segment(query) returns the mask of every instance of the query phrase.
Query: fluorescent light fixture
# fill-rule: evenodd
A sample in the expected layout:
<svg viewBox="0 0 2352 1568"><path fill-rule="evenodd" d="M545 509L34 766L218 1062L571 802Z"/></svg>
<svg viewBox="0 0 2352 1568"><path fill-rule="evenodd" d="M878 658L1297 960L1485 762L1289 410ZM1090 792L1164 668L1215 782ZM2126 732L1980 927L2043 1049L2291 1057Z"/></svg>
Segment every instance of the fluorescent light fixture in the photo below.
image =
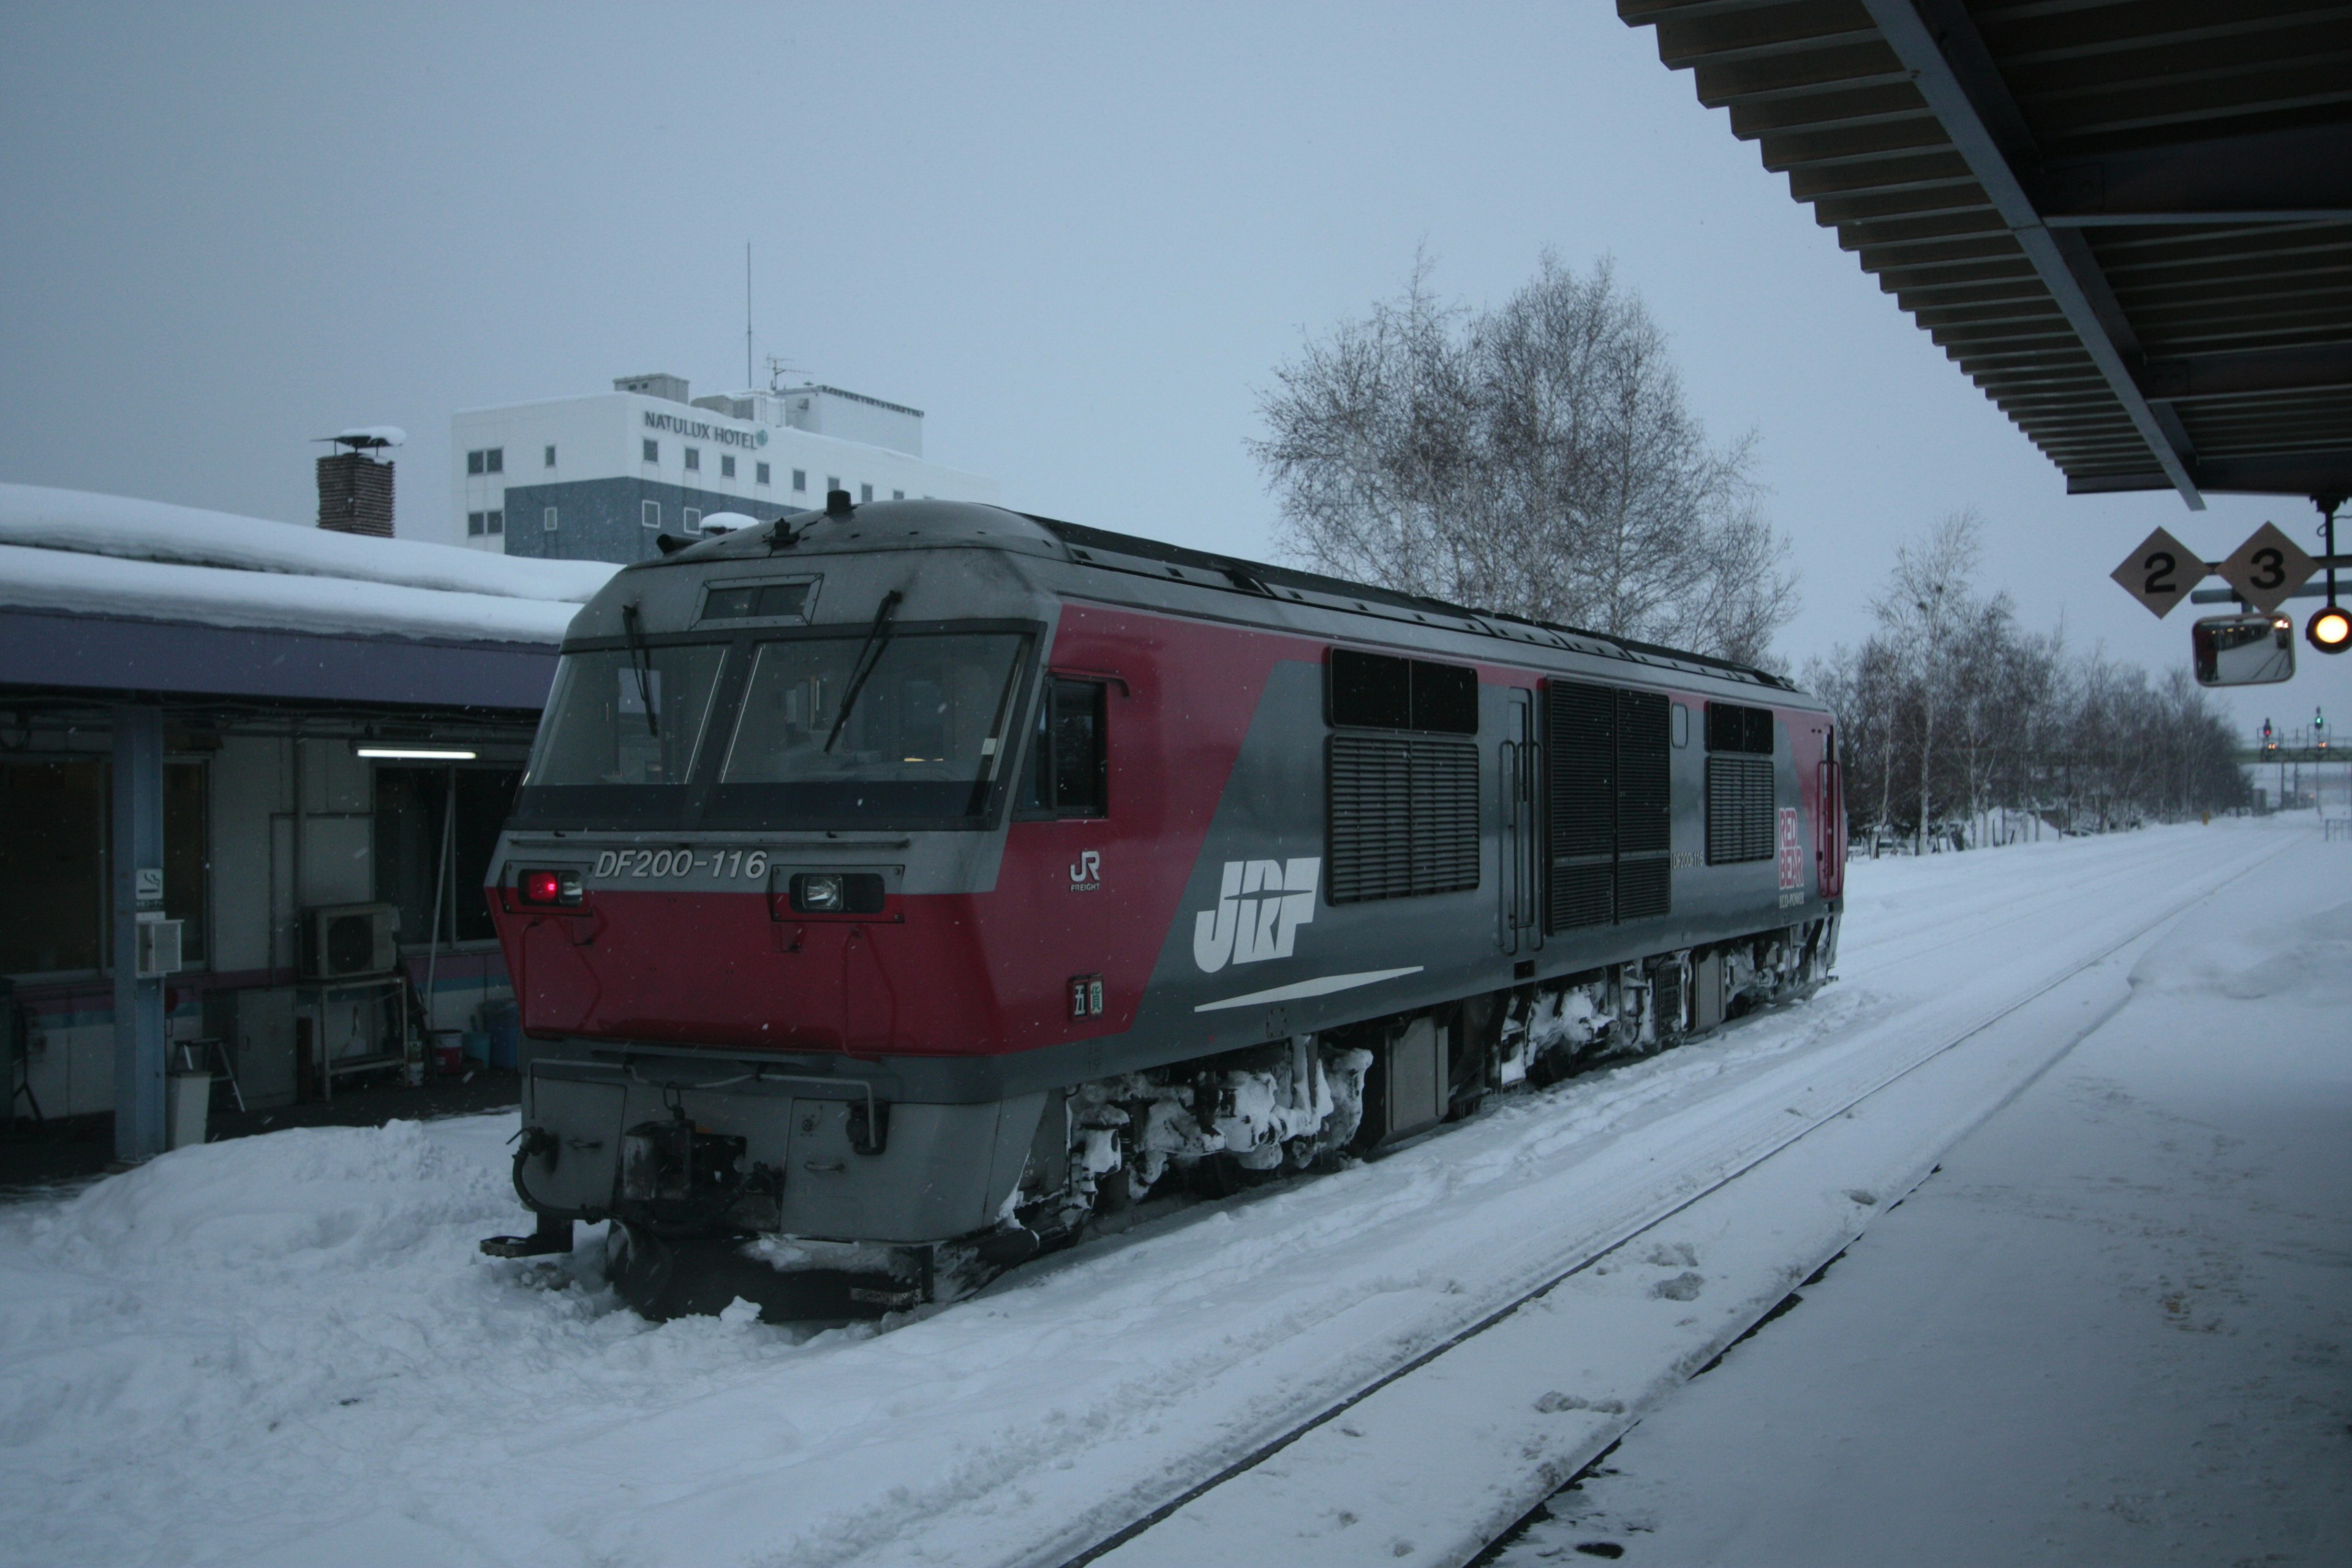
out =
<svg viewBox="0 0 2352 1568"><path fill-rule="evenodd" d="M356 755L361 758L389 760L443 761L475 761L478 753L473 750L444 749L419 747L359 745L354 748Z"/></svg>

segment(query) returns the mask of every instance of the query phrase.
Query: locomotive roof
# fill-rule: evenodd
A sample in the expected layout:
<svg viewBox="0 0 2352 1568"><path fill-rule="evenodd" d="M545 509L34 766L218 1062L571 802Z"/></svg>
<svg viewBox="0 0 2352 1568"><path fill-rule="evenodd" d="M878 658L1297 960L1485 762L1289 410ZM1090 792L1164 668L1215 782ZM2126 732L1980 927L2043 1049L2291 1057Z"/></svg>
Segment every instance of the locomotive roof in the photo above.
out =
<svg viewBox="0 0 2352 1568"><path fill-rule="evenodd" d="M928 548L995 548L1061 558L1081 565L1175 578L1192 585L1295 602L1343 612L1407 617L1450 629L1578 651L1615 654L1634 661L1690 668L1791 692L1796 686L1770 671L1711 656L1282 566L1195 549L981 503L914 500L863 503L842 517L814 510L780 516L772 525L689 544L665 537L666 556L637 563L625 571L799 555Z"/></svg>

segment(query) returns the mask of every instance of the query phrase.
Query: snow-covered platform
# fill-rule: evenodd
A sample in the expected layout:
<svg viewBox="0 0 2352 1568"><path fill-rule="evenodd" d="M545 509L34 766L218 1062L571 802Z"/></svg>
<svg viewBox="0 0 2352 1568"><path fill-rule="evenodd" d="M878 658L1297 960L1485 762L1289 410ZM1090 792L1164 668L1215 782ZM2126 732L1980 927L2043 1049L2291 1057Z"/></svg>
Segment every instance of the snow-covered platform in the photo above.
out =
<svg viewBox="0 0 2352 1568"><path fill-rule="evenodd" d="M2134 960L2119 1006L2051 1069L1942 1159L1941 1169L1870 1230L1788 1310L1663 1405L1494 1562L1505 1568L1582 1560L1614 1546L1628 1564L2326 1563L2352 1563L2352 845L2324 846L2315 841L2202 902Z"/></svg>
<svg viewBox="0 0 2352 1568"><path fill-rule="evenodd" d="M1157 1515L1101 1561L1461 1563L1636 1421L1570 1533L1520 1538L1525 1553L1606 1542L1658 1563L2097 1559L2109 1537L2020 1534L2069 1478L2120 1478L2093 1500L2219 1484L2249 1520L2270 1476L2275 1521L2308 1518L2307 1557L2339 1537L2344 1445L2344 1046L2281 1047L2279 1035L2341 1016L2347 924L2340 852L2303 824L2198 826L1854 868L1843 979L1812 1003L1532 1095L1372 1163L1163 1218L1013 1275L978 1299L876 1327L808 1334L730 1317L646 1325L614 1302L591 1231L562 1264L483 1260L473 1239L520 1223L505 1172L511 1117L289 1133L180 1152L79 1194L0 1209L0 1450L11 1474L0 1558L45 1563L1056 1564ZM1688 1380L1794 1285L1806 1301ZM2035 1206L2082 1172L2069 1220ZM1698 1446L1639 1457L1682 1425ZM2109 1427L2073 1415L2131 1396ZM1868 1226L1819 1287L1800 1282ZM2121 1430L2105 1468L2080 1445ZM2295 1082L2295 1116L2256 1113ZM2007 1131L2056 1095L2055 1121ZM1268 1445L1354 1400L1268 1458ZM1940 1155L1947 1169L1888 1215ZM1708 1535L1739 1516L1766 1534Z"/></svg>

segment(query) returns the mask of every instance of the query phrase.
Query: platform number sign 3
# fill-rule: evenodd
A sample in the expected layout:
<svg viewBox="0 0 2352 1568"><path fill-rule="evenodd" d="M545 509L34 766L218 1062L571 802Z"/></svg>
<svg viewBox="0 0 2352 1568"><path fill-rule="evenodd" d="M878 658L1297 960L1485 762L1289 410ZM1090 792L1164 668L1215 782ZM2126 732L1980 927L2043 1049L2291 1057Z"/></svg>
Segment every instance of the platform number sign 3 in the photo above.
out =
<svg viewBox="0 0 2352 1568"><path fill-rule="evenodd" d="M2221 564L2219 572L2245 602L2264 614L2273 613L2311 577L2318 563L2273 523L2265 522Z"/></svg>
<svg viewBox="0 0 2352 1568"><path fill-rule="evenodd" d="M2189 591L2207 574L2203 558L2181 543L2163 528L2155 529L2110 575L2160 619L2189 598Z"/></svg>

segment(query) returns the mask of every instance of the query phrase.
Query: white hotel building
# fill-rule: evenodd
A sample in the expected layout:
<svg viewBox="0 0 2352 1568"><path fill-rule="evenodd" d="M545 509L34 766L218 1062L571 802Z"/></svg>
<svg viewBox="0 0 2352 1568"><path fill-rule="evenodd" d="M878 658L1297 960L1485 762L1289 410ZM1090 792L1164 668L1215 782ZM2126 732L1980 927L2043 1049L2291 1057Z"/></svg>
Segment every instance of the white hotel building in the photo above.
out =
<svg viewBox="0 0 2352 1568"><path fill-rule="evenodd" d="M614 392L460 412L453 416L453 506L464 544L512 555L628 562L653 556L658 533L695 536L706 517L730 510L764 519L824 506L827 490L841 488L858 500L934 498L995 503L1000 487L992 479L923 460L921 411L818 384L689 399L685 378L656 374L616 379Z"/></svg>

